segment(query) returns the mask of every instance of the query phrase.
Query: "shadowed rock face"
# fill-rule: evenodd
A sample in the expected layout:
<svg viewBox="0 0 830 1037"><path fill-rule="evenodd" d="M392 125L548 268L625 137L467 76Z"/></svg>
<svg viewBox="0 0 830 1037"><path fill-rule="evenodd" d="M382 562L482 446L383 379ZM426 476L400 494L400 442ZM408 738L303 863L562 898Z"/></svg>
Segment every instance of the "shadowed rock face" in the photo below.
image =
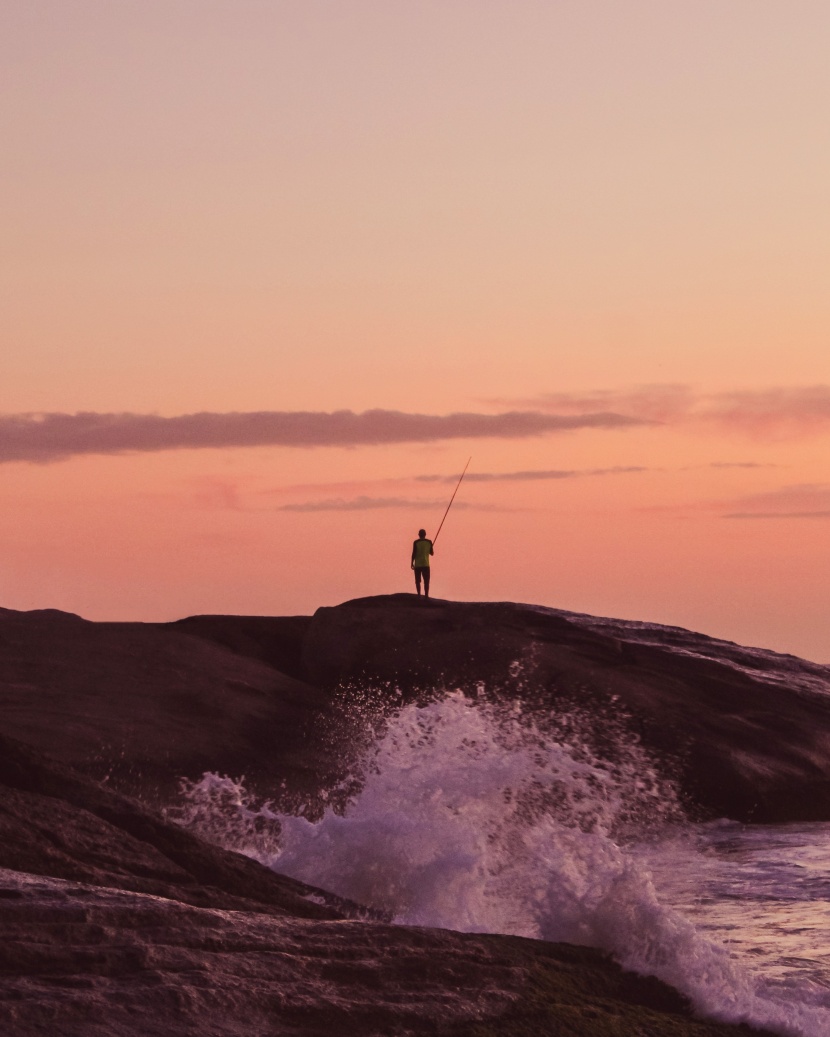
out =
<svg viewBox="0 0 830 1037"><path fill-rule="evenodd" d="M236 654L260 661L282 673L301 681L305 672L302 659L302 652L304 639L313 617L296 616L290 617L246 617L205 615L189 617L169 625L168 629L186 632L213 641L229 649Z"/></svg>
<svg viewBox="0 0 830 1037"><path fill-rule="evenodd" d="M233 616L220 626L216 640L190 634L185 624L91 623L69 614L52 611L21 613L2 610L0 614L0 730L145 800L164 801L174 792L181 776L199 776L205 770L249 776L255 788L259 777L277 785L283 778L303 790L316 787L323 759L306 735L308 719L327 707L328 696L275 668L257 647L268 639L239 634ZM291 620L263 620L273 632L271 651L280 644L280 632L297 626Z"/></svg>
<svg viewBox="0 0 830 1037"><path fill-rule="evenodd" d="M0 736L0 868L150 894L201 906L232 909L246 909L311 918L341 918L359 911L357 906L289 878L279 876L246 857L207 844L181 828L168 824L133 801L77 774L17 742Z"/></svg>

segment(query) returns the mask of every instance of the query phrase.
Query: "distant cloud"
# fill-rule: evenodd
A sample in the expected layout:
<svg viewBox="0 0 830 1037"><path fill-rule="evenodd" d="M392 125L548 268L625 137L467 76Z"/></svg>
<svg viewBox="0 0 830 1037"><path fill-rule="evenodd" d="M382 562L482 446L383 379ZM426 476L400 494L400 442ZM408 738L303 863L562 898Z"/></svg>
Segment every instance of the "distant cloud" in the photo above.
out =
<svg viewBox="0 0 830 1037"><path fill-rule="evenodd" d="M409 508L414 506L437 507L439 502L416 501L394 497L371 497L362 495L351 499L339 498L332 498L315 501L308 501L297 503L290 503L279 506L276 510L291 512L353 511L404 508Z"/></svg>
<svg viewBox="0 0 830 1037"><path fill-rule="evenodd" d="M718 469L760 469L779 468L783 466L775 463L751 462L710 462L706 467Z"/></svg>
<svg viewBox="0 0 830 1037"><path fill-rule="evenodd" d="M384 410L372 410L360 413L345 410L332 412L300 412L200 413L171 417L132 413L26 414L0 416L0 462L21 461L47 463L82 455L191 449L278 446L300 448L323 447L349 447L398 443L421 443L463 438L483 438L520 439L580 429L615 429L645 424L647 420L606 412L558 415L536 411L513 411L497 414L461 413L430 415Z"/></svg>
<svg viewBox="0 0 830 1037"><path fill-rule="evenodd" d="M775 469L784 467L780 464L748 461L716 461L701 464L681 466L677 468L655 467L636 465L578 469L537 469L500 472L477 472L471 468L465 475L464 481L484 483L560 480L642 473L661 473L707 469ZM372 480L304 483L277 487L261 492L269 494L291 492L318 492L326 490L330 493L336 492L348 497L368 489L383 486L400 486L413 483L453 485L458 481L460 470L448 473L433 473Z"/></svg>
<svg viewBox="0 0 830 1037"><path fill-rule="evenodd" d="M738 512L725 514L721 517L728 519L787 519L818 518L823 519L830 518L830 510L824 510L822 511L782 512Z"/></svg>
<svg viewBox="0 0 830 1037"><path fill-rule="evenodd" d="M696 419L712 423L721 428L734 429L760 436L780 438L815 434L830 430L830 387L820 385L809 387L772 389L763 391L738 391L718 394L703 399L693 415Z"/></svg>
<svg viewBox="0 0 830 1037"><path fill-rule="evenodd" d="M704 469L727 470L744 470L777 469L789 467L778 463L743 461L725 462L719 461L680 466L677 470L682 471L698 471Z"/></svg>
<svg viewBox="0 0 830 1037"><path fill-rule="evenodd" d="M616 467L591 469L543 470L529 470L498 473L482 472L468 472L465 476L465 481L474 482L523 481L554 480L577 478L587 476L600 476L614 474L639 473L652 470L642 466L618 466ZM458 474L442 475L428 474L414 477L416 481L434 483L454 483L458 478Z"/></svg>
<svg viewBox="0 0 830 1037"><path fill-rule="evenodd" d="M636 415L648 423L668 423L686 414L694 407L696 398L690 386L674 384L655 384L620 390L595 390L580 392L546 393L529 397L488 399L490 405L516 407L527 407L547 412L554 411L563 413L584 414L594 410L604 411L609 410L630 416Z"/></svg>
<svg viewBox="0 0 830 1037"><path fill-rule="evenodd" d="M289 512L312 512L355 511L385 509L439 509L446 506L447 500L423 500L392 497L379 497L360 496L349 499L339 498L284 504L275 510ZM476 510L497 511L512 510L488 504L479 504L456 501L454 507L459 510Z"/></svg>
<svg viewBox="0 0 830 1037"><path fill-rule="evenodd" d="M763 438L785 439L830 432L830 386L775 387L763 390L738 390L716 393L700 393L685 385L657 384L622 390L599 390L586 392L552 393L512 400L490 400L491 405L528 407L565 414L586 414L593 411L608 411L653 423L680 424L740 433Z"/></svg>
<svg viewBox="0 0 830 1037"><path fill-rule="evenodd" d="M810 483L782 487L776 490L749 496L733 502L734 509L726 513L721 517L732 519L780 519L803 518L830 518L830 484Z"/></svg>

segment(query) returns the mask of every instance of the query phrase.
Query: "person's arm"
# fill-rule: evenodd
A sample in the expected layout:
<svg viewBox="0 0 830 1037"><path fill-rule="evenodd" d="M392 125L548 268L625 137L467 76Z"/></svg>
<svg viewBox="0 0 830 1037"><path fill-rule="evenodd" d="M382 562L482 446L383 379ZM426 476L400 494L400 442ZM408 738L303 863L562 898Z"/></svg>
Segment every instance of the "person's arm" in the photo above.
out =
<svg viewBox="0 0 830 1037"><path fill-rule="evenodd" d="M411 559L411 568L414 569L415 565L416 549L417 541L414 541L413 543Z"/></svg>
<svg viewBox="0 0 830 1037"><path fill-rule="evenodd" d="M432 555L434 554L432 541L430 541L429 554Z"/></svg>

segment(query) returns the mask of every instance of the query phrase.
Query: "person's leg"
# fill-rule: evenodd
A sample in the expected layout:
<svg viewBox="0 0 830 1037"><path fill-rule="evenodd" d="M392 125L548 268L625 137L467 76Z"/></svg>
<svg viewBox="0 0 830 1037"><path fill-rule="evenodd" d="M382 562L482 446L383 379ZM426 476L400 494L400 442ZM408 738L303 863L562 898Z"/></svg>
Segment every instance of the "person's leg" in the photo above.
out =
<svg viewBox="0 0 830 1037"><path fill-rule="evenodd" d="M429 597L430 575L430 567L425 567L423 571L424 587L424 593L426 597Z"/></svg>
<svg viewBox="0 0 830 1037"><path fill-rule="evenodd" d="M421 596L421 577L422 571L420 567L415 567L414 571L417 594Z"/></svg>

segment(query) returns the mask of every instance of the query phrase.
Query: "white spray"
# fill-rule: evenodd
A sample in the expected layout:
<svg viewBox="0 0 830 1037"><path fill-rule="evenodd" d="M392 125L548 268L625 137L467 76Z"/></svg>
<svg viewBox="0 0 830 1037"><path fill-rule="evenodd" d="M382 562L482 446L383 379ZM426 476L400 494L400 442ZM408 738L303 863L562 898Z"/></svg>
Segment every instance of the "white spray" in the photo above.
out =
<svg viewBox="0 0 830 1037"><path fill-rule="evenodd" d="M830 1011L784 1001L736 966L725 949L701 936L689 921L660 904L646 868L625 850L625 836L634 822L676 820L679 809L674 790L659 778L636 741L618 748L613 764L594 757L579 740L547 736L515 709L506 713L454 693L430 705L402 707L361 764L361 789L342 812L330 809L316 822L251 804L240 785L211 774L189 788L193 814L181 819L201 829L210 822L215 839L229 815L235 827L222 839L286 874L389 913L397 922L478 932L504 933L596 946L611 952L625 967L660 978L686 993L700 1013L729 1022L749 1022L801 1037L830 1034Z"/></svg>

